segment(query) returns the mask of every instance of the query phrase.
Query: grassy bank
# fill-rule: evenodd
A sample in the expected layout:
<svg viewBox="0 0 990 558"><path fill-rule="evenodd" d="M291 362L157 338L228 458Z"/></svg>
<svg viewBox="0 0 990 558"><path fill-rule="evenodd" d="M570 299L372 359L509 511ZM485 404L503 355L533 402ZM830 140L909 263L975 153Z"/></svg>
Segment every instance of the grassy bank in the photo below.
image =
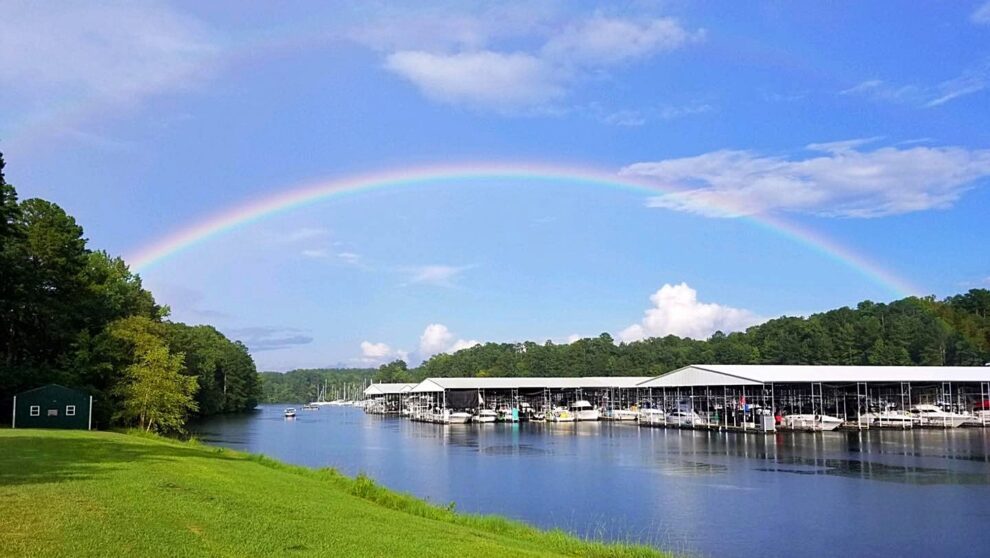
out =
<svg viewBox="0 0 990 558"><path fill-rule="evenodd" d="M287 465L264 457L155 438L103 432L0 430L0 556L245 556L252 555L397 556L531 556L654 557L663 555L649 548L584 542L557 531L545 532L498 517L459 514L383 488L366 478L351 479L329 469L317 470Z"/></svg>

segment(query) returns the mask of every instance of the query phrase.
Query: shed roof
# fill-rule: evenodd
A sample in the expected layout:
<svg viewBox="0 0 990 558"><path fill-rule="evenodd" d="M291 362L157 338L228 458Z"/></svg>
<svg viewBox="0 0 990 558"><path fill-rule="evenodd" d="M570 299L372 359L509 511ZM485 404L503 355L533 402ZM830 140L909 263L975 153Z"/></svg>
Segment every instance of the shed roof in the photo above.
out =
<svg viewBox="0 0 990 558"><path fill-rule="evenodd" d="M412 393L425 393L459 389L580 389L635 388L642 382L651 379L647 377L498 377L476 378L469 377L453 378L427 378L413 388Z"/></svg>
<svg viewBox="0 0 990 558"><path fill-rule="evenodd" d="M417 385L413 383L379 383L377 384L372 384L364 390L364 395L382 395L397 394L407 392Z"/></svg>
<svg viewBox="0 0 990 558"><path fill-rule="evenodd" d="M832 366L800 365L714 365L700 364L687 366L641 383L639 387L675 387L741 385L759 385L767 383L810 383L817 382L840 383L869 382L880 383L911 382L990 382L990 366Z"/></svg>
<svg viewBox="0 0 990 558"><path fill-rule="evenodd" d="M43 390L48 390L52 389L73 392L82 395L87 396L91 395L87 392L79 389L66 387L59 384L47 384L27 390L21 392L15 395L21 396Z"/></svg>

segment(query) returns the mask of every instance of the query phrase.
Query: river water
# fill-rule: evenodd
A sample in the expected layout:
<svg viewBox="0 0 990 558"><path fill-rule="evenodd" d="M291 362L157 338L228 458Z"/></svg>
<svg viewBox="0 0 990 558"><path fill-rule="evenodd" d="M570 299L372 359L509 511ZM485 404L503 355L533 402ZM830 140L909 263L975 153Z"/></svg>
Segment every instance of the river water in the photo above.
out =
<svg viewBox="0 0 990 558"><path fill-rule="evenodd" d="M386 486L442 504L454 502L459 511L500 514L543 527L558 527L584 537L642 542L687 555L764 557L903 556L990 556L990 429L843 432L761 435L644 428L623 423L438 425L371 415L353 407L325 407L285 421L281 406L265 406L250 415L218 417L193 425L194 433L206 443L263 454L291 463L314 467L334 467L350 475L364 472Z"/></svg>

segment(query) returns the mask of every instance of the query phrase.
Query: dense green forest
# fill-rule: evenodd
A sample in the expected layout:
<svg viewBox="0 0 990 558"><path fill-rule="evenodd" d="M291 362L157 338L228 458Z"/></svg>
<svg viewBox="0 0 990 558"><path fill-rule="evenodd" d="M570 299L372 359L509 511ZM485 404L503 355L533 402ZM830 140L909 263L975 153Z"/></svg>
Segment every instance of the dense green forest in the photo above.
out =
<svg viewBox="0 0 990 558"><path fill-rule="evenodd" d="M320 385L325 387L325 399L332 400L344 397L345 392L349 396L359 393L371 380L378 370L372 369L326 368L328 369L298 369L283 373L277 372L261 372L262 392L261 401L265 403L300 402L315 401L319 394Z"/></svg>
<svg viewBox="0 0 990 558"><path fill-rule="evenodd" d="M85 390L94 395L94 423L100 427L133 426L164 432L181 431L189 416L242 411L255 407L260 394L260 382L254 363L244 344L228 339L210 325L191 326L167 320L169 309L158 304L122 259L88 247L82 227L58 205L41 199L18 200L15 188L5 182L3 158L0 154L0 401L9 405L9 399L18 392L52 382ZM4 413L0 420L9 420L10 413Z"/></svg>
<svg viewBox="0 0 990 558"><path fill-rule="evenodd" d="M488 343L449 354L437 354L417 368L407 370L406 363L397 361L381 366L374 381L389 382L417 381L426 377L500 376L654 376L686 365L701 363L728 364L909 365L980 365L990 362L990 290L974 289L967 293L942 299L910 297L887 304L865 301L852 308L846 307L805 317L781 317L750 328L746 331L726 334L718 332L705 341L670 336L618 344L606 333L569 344L539 343Z"/></svg>

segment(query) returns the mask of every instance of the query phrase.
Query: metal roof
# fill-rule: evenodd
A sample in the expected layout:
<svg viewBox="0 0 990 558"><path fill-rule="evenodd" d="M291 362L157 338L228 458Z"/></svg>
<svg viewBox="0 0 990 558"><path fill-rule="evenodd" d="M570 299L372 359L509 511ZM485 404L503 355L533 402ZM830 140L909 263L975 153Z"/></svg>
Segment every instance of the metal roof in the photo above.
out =
<svg viewBox="0 0 990 558"><path fill-rule="evenodd" d="M413 388L412 393L425 393L464 389L582 389L635 388L641 383L651 379L647 377L519 377L453 378L427 378Z"/></svg>
<svg viewBox="0 0 990 558"><path fill-rule="evenodd" d="M685 367L641 383L639 387L680 387L703 386L759 385L769 383L811 383L816 382L839 383L872 382L879 383L914 382L990 382L990 366L832 366L798 365L714 365L700 364Z"/></svg>
<svg viewBox="0 0 990 558"><path fill-rule="evenodd" d="M372 384L364 390L364 395L381 395L396 394L408 392L418 384L411 383L379 383L377 384Z"/></svg>

